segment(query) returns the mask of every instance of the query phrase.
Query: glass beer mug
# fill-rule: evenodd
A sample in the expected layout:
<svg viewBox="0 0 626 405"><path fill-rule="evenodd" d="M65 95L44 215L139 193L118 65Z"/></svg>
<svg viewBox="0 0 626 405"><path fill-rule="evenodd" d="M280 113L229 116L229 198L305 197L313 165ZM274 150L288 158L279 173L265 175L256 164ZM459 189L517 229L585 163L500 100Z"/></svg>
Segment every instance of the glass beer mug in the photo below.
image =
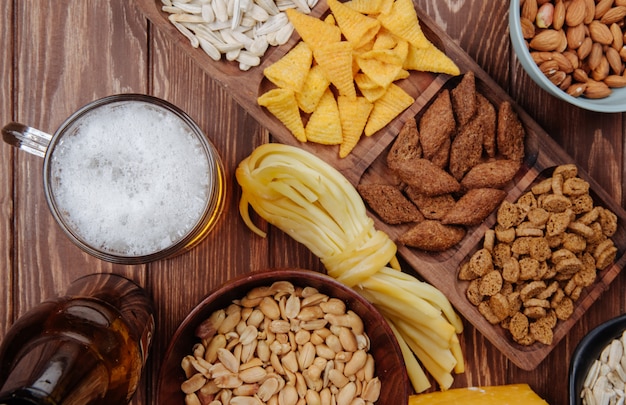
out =
<svg viewBox="0 0 626 405"><path fill-rule="evenodd" d="M169 102L150 96L135 94L120 94L97 100L83 107L70 116L53 135L14 122L3 128L3 139L16 147L44 158L43 172L45 196L52 215L68 237L83 250L103 260L124 264L138 264L174 256L193 248L210 232L222 211L225 192L224 170L220 157L211 143L189 116Z"/></svg>

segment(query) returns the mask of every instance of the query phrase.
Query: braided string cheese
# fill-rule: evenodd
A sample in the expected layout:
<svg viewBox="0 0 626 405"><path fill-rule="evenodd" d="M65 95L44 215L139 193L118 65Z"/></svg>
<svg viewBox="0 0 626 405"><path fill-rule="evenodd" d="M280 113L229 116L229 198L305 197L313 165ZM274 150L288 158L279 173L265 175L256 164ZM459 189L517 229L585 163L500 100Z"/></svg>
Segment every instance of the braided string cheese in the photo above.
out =
<svg viewBox="0 0 626 405"><path fill-rule="evenodd" d="M375 229L373 219L368 216L364 203L357 191L340 172L307 151L292 146L280 144L265 144L254 150L252 154L241 162L235 173L242 190L239 208L241 217L251 230L264 237L265 233L254 224L250 216L249 207L264 219L307 247L321 260L330 276L359 292L379 309L389 322L400 344L411 381L415 390L421 392L429 388L430 384L415 355L443 390L449 388L453 381L452 372L459 373L464 371L463 357L457 335L463 331L462 322L445 296L433 286L401 271L396 257L397 247L387 234Z"/></svg>

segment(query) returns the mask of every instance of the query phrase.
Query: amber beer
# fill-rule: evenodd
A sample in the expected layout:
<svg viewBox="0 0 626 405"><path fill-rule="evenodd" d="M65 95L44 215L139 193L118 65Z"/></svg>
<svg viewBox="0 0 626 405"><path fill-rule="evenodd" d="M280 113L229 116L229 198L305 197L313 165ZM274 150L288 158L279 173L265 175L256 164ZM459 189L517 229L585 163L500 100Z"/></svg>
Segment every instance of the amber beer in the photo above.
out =
<svg viewBox="0 0 626 405"><path fill-rule="evenodd" d="M50 143L44 162L46 196L53 214L71 239L88 252L109 261L124 263L140 263L171 256L186 250L202 239L214 224L222 206L224 191L223 169L220 159L212 145L188 116L164 101L137 95L119 95L93 103L73 115L57 132Z"/></svg>
<svg viewBox="0 0 626 405"><path fill-rule="evenodd" d="M7 333L0 346L0 405L32 404L41 405L101 405L124 404L129 402L137 387L148 353L154 329L153 306L143 289L128 279L110 274L94 274L79 279L71 285L65 296L44 302L21 316Z"/></svg>

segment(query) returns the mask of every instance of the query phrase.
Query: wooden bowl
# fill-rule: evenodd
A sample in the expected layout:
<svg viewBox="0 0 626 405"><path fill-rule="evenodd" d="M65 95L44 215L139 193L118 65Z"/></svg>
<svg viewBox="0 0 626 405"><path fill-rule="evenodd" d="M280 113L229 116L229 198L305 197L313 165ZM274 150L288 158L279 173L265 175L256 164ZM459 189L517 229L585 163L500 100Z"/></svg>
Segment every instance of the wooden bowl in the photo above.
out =
<svg viewBox="0 0 626 405"><path fill-rule="evenodd" d="M193 345L199 341L194 332L199 324L209 317L216 310L227 307L233 300L241 298L254 287L271 285L275 281L288 281L297 286L305 287L309 286L317 288L320 292L344 301L347 307L359 315L363 321L366 332L370 339L371 345L370 352L375 360L376 374L381 381L381 393L377 404L407 404L410 391L410 385L401 351L391 329L380 313L366 300L354 291L326 275L314 271L298 269L275 269L251 273L232 280L212 292L195 307L183 321L172 338L161 366L157 390L156 403L169 405L184 404L184 395L180 389L180 385L186 379L180 364L184 356L191 354Z"/></svg>

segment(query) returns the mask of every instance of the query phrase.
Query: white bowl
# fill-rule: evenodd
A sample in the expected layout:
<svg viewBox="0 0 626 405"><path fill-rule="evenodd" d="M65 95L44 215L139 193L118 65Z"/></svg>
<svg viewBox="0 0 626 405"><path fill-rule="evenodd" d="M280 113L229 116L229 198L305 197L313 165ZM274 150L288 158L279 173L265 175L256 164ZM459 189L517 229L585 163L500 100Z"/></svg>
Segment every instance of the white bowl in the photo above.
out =
<svg viewBox="0 0 626 405"><path fill-rule="evenodd" d="M511 0L509 14L509 28L512 44L518 59L529 76L543 89L554 96L571 104L590 111L612 113L626 111L626 88L622 88L614 89L611 95L605 98L599 99L591 99L583 97L575 97L571 96L552 83L541 71L530 55L524 37L523 39L520 23L520 0Z"/></svg>

